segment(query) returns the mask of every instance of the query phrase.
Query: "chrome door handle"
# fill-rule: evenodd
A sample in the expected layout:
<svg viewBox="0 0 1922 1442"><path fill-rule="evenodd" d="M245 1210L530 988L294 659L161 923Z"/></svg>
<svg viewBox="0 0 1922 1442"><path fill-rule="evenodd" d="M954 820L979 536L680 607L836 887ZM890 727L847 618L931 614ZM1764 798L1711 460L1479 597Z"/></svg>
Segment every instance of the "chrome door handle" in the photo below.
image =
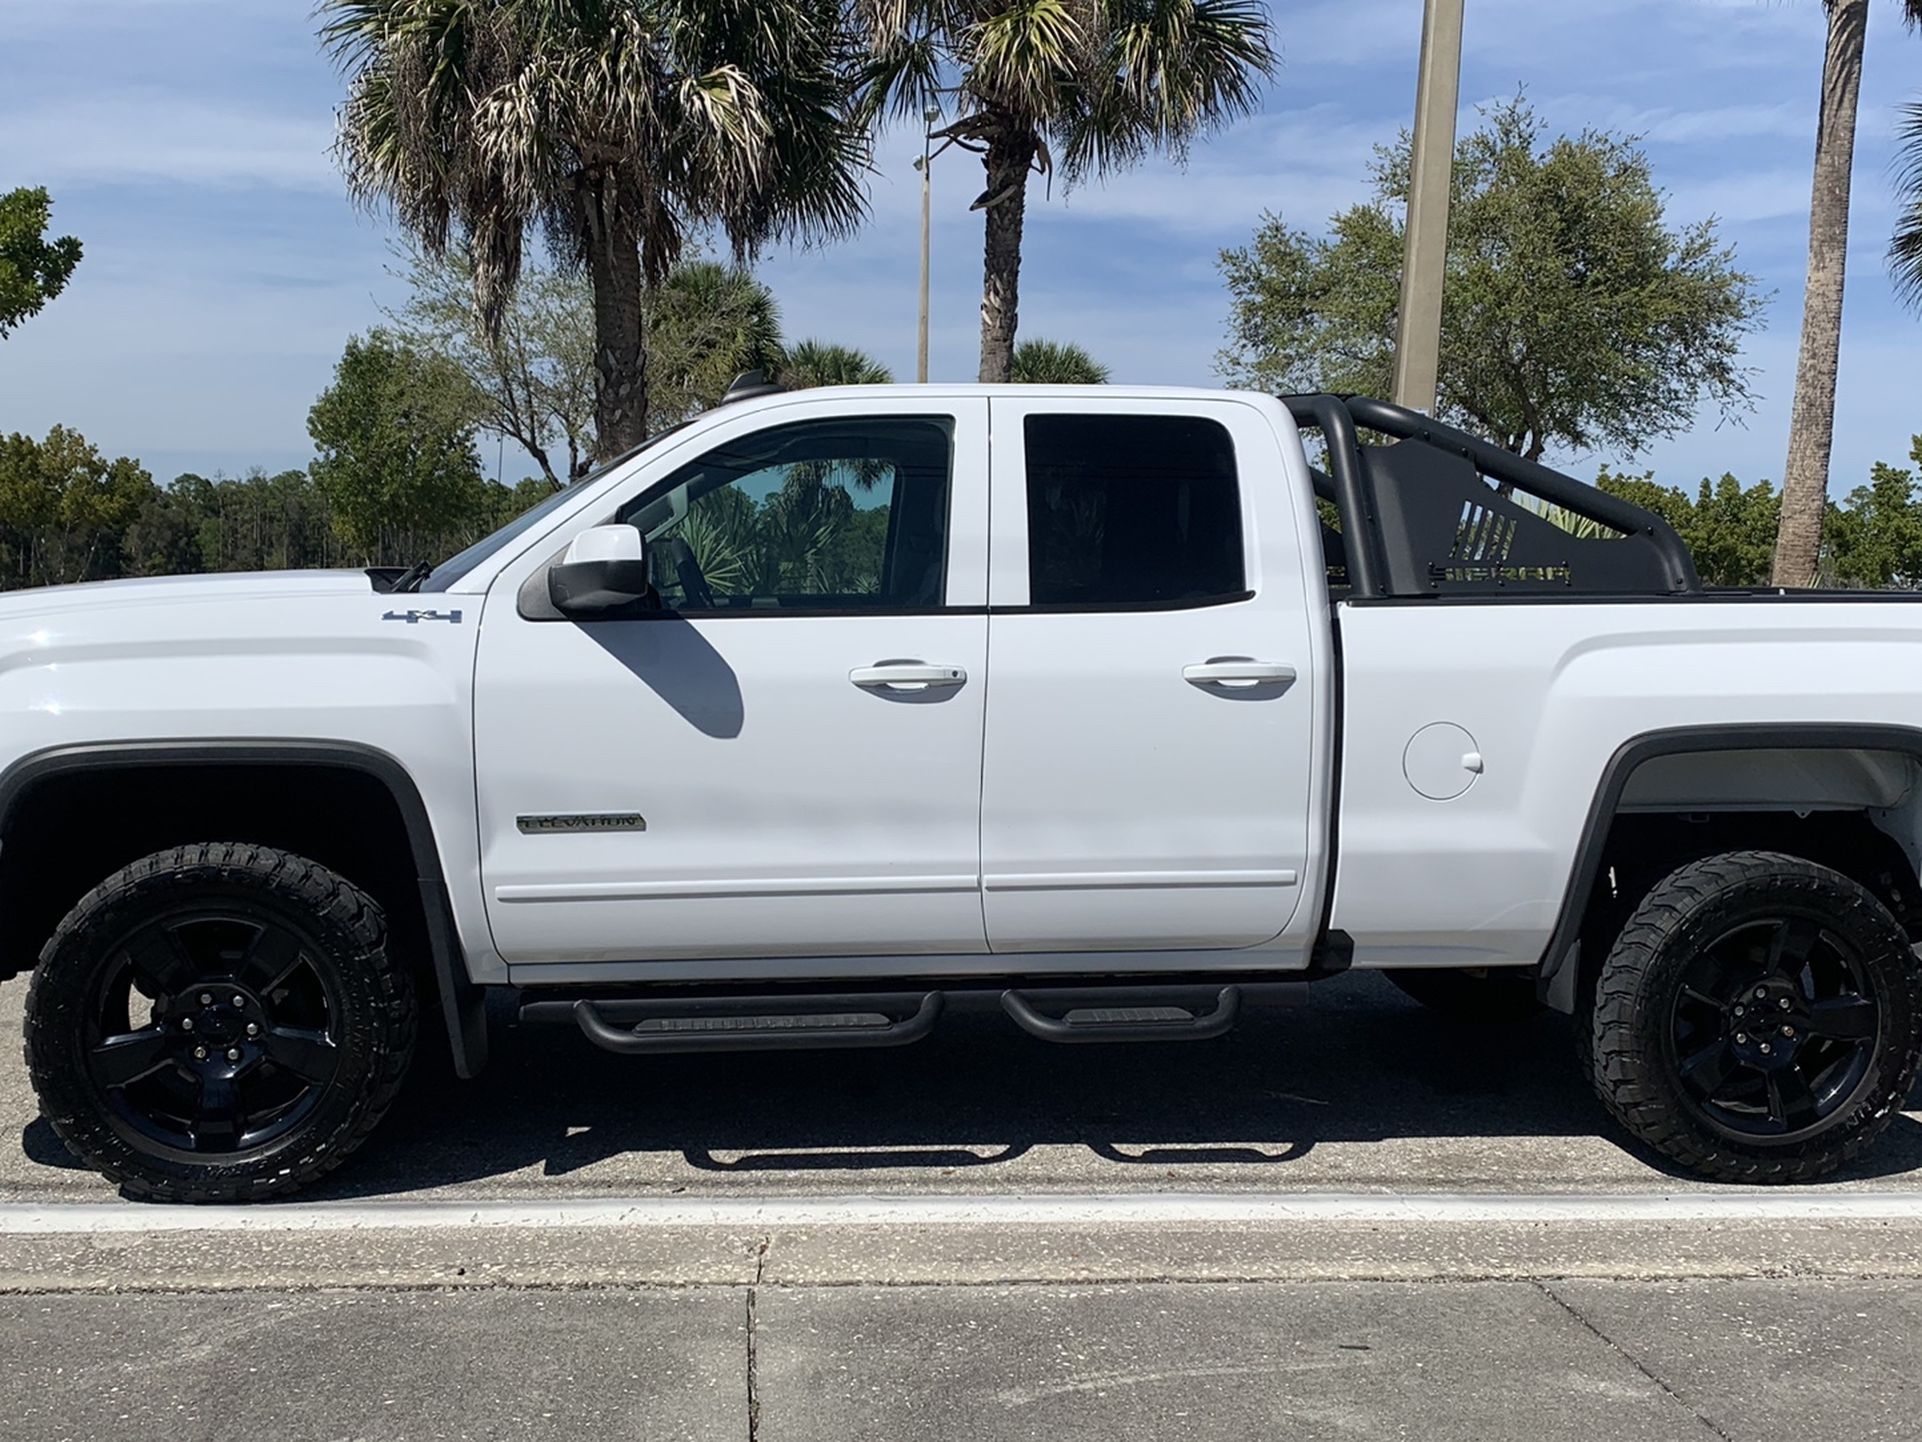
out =
<svg viewBox="0 0 1922 1442"><path fill-rule="evenodd" d="M849 681L861 688L916 691L959 686L966 682L966 671L961 667L917 662L889 662L866 667L856 667L849 672Z"/></svg>
<svg viewBox="0 0 1922 1442"><path fill-rule="evenodd" d="M1221 686L1233 688L1243 688L1266 684L1289 684L1297 679L1297 670L1290 664L1241 660L1223 660L1188 665L1182 669L1184 679L1197 686Z"/></svg>

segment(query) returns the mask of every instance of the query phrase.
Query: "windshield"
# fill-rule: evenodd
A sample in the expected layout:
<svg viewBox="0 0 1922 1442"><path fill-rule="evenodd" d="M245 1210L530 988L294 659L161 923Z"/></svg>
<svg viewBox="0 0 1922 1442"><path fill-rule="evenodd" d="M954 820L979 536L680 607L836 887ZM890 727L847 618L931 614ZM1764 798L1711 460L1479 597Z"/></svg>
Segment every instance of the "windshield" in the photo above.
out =
<svg viewBox="0 0 1922 1442"><path fill-rule="evenodd" d="M457 580L579 495L581 487L597 480L688 424L684 422L660 432L633 448L609 461L520 514L501 528L477 541L436 566L414 589L419 593L445 591Z"/></svg>

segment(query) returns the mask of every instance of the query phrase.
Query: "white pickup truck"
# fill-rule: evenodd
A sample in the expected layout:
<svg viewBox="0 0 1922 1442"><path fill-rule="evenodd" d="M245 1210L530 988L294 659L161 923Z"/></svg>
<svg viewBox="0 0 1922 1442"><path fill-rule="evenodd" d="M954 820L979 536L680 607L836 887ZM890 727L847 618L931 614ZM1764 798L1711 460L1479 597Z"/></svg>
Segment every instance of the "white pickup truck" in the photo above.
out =
<svg viewBox="0 0 1922 1442"><path fill-rule="evenodd" d="M434 569L140 580L27 592L0 599L0 976L31 970L25 1053L46 1116L76 1155L139 1198L231 1201L288 1194L348 1157L395 1097L422 1025L445 1029L458 1073L484 1064L486 988L513 988L524 1019L562 1021L618 1053L911 1043L961 1006L992 1007L1042 1042L1177 1041L1217 1037L1248 1007L1347 968L1383 968L1421 1001L1493 1018L1546 1004L1574 1015L1579 1055L1609 1111L1650 1150L1705 1176L1763 1182L1815 1178L1854 1159L1905 1104L1921 1052L1922 610L1885 596L1706 592L1675 533L1636 507L1406 411L1363 399L1110 387L882 387L785 392L746 383L719 408L623 457Z"/></svg>

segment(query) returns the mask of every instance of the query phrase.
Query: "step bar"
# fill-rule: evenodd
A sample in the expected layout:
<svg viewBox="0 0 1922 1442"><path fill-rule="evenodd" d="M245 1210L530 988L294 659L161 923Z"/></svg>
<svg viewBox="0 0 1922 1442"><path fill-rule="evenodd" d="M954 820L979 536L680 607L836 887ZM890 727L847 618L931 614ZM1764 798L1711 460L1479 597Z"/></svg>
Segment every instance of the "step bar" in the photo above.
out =
<svg viewBox="0 0 1922 1442"><path fill-rule="evenodd" d="M912 1015L897 1020L880 1011L851 1009L856 1006L872 1007L875 999L828 998L824 1010L795 1010L794 998L744 998L724 1010L704 1001L677 1009L666 1003L608 1003L584 999L573 1002L570 1013L586 1037L605 1050L626 1054L661 1054L885 1047L909 1044L930 1034L943 1009L944 997L939 991L922 994Z"/></svg>
<svg viewBox="0 0 1922 1442"><path fill-rule="evenodd" d="M1056 1044L1208 1040L1226 1034L1241 1018L1244 990L1270 994L1287 1003L1299 1003L1304 989L1299 982L1261 985L1177 983L1162 985L1120 983L1104 986L959 987L919 991L784 994L755 996L626 994L609 996L536 997L524 1000L519 1013L524 1023L574 1023L589 1040L608 1051L633 1055L893 1047L921 1040L953 1009L999 1010L1030 1036Z"/></svg>

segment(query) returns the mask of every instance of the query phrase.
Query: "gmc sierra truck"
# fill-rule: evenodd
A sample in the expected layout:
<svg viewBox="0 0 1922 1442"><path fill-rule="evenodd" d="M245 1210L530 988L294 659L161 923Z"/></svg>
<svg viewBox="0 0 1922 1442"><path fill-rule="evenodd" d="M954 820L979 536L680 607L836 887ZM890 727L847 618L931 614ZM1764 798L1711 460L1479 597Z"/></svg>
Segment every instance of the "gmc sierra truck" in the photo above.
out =
<svg viewBox="0 0 1922 1442"><path fill-rule="evenodd" d="M1365 399L1114 387L853 387L789 393L749 381L695 422L662 434L433 568L129 580L0 598L0 975L31 971L24 1051L44 1114L75 1155L138 1198L227 1202L288 1195L346 1159L395 1099L422 1026L443 1033L457 1074L483 1066L487 989L511 988L523 1019L576 1026L586 1042L624 1054L910 1044L961 1007L992 1007L1040 1043L1202 1041L1287 989L1352 968L1383 969L1421 1002L1491 1019L1546 1005L1572 1015L1579 1061L1621 1127L1671 1164L1713 1178L1771 1183L1816 1178L1856 1159L1906 1103L1922 1046L1922 609L1882 595L1709 592L1672 529L1628 503L1418 415Z"/></svg>

